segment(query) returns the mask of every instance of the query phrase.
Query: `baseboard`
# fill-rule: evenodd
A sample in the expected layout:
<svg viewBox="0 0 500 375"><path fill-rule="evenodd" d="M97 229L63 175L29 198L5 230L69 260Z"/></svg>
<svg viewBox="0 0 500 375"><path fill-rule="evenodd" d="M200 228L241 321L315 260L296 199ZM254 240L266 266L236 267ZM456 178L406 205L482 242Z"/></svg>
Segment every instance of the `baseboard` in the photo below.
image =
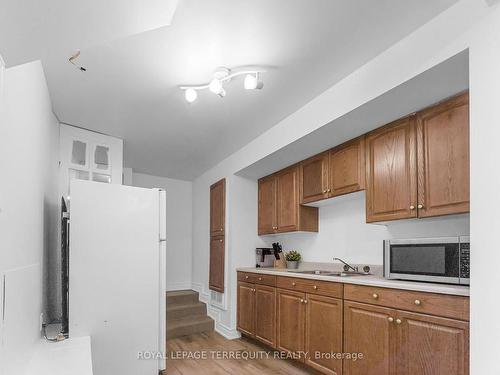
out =
<svg viewBox="0 0 500 375"><path fill-rule="evenodd" d="M215 323L215 331L220 334L227 339L231 340L240 338L241 334L235 329L233 329L222 323L221 322L221 310L215 307L208 305L207 308L207 315L213 319Z"/></svg>
<svg viewBox="0 0 500 375"><path fill-rule="evenodd" d="M167 291L188 290L192 289L192 284L189 282L176 282L174 283L167 283L166 288Z"/></svg>

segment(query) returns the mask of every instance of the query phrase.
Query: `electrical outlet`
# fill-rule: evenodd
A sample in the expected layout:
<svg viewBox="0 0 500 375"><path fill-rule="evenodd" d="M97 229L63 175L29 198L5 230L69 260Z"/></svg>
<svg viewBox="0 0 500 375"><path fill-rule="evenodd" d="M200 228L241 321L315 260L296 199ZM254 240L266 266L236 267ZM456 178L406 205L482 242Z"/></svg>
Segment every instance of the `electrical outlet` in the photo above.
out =
<svg viewBox="0 0 500 375"><path fill-rule="evenodd" d="M40 313L39 320L39 328L40 332L41 332L43 328L44 318L44 314L42 313Z"/></svg>

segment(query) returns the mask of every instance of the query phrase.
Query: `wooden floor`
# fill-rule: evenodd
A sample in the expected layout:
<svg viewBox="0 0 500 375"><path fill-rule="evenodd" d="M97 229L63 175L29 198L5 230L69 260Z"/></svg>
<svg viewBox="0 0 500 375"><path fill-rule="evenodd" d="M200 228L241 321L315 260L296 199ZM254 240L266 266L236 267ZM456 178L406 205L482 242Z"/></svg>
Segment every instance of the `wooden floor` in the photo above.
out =
<svg viewBox="0 0 500 375"><path fill-rule="evenodd" d="M167 375L225 375L229 374L246 375L261 375L274 374L291 375L314 374L318 373L300 364L290 360L274 359L271 349L259 345L253 341L245 338L234 340L228 340L214 332L177 338L167 341ZM237 354L262 356L258 359L252 359L234 358ZM179 358L183 355L204 355L207 359ZM221 359L216 357L224 355L233 355L233 358ZM268 359L261 353L262 351L271 353Z"/></svg>

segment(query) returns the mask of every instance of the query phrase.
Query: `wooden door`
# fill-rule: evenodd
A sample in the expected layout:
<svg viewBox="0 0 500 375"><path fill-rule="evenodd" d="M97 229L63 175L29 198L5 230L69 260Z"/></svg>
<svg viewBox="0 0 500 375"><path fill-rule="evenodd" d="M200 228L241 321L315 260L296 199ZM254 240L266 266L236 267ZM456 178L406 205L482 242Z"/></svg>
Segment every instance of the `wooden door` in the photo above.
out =
<svg viewBox="0 0 500 375"><path fill-rule="evenodd" d="M430 108L419 113L417 117L418 171L418 209L419 217L425 217L469 212L469 189L470 185L469 168L469 102L468 93L466 93Z"/></svg>
<svg viewBox="0 0 500 375"><path fill-rule="evenodd" d="M252 337L255 333L255 285L253 284L242 282L238 282L237 297L237 326L238 330Z"/></svg>
<svg viewBox="0 0 500 375"><path fill-rule="evenodd" d="M300 167L301 199L301 203L308 203L327 198L329 190L328 172L329 160L329 153L327 152L311 158L303 162Z"/></svg>
<svg viewBox="0 0 500 375"><path fill-rule="evenodd" d="M399 349L398 356L398 375L441 375L445 374L464 375L469 375L469 333L468 322L420 314L398 311L398 345Z"/></svg>
<svg viewBox="0 0 500 375"><path fill-rule="evenodd" d="M416 155L415 116L410 116L371 132L366 137L366 198L367 222L375 222L417 217L417 184Z"/></svg>
<svg viewBox="0 0 500 375"><path fill-rule="evenodd" d="M331 197L363 190L365 187L365 158L364 137L361 137L337 147L330 152L330 157L329 170L330 182L328 192Z"/></svg>
<svg viewBox="0 0 500 375"><path fill-rule="evenodd" d="M225 242L224 237L210 237L210 250L209 283L209 289L222 293L224 292L224 281L225 259Z"/></svg>
<svg viewBox="0 0 500 375"><path fill-rule="evenodd" d="M210 232L212 236L220 236L225 234L225 178L210 186Z"/></svg>
<svg viewBox="0 0 500 375"><path fill-rule="evenodd" d="M308 354L306 364L325 374L339 375L342 374L342 360L332 358L331 353L342 353L343 325L343 301L338 299L309 294L306 295L306 321L305 344L305 350Z"/></svg>
<svg viewBox="0 0 500 375"><path fill-rule="evenodd" d="M258 235L274 233L277 229L277 178L273 175L259 180L258 187Z"/></svg>
<svg viewBox="0 0 500 375"><path fill-rule="evenodd" d="M272 347L275 347L276 343L276 288L257 284L255 287L255 338Z"/></svg>
<svg viewBox="0 0 500 375"><path fill-rule="evenodd" d="M295 353L303 359L304 346L305 324L305 294L300 292L292 291L281 289L277 289L277 340L276 347L279 350Z"/></svg>
<svg viewBox="0 0 500 375"><path fill-rule="evenodd" d="M277 228L279 232L284 232L293 231L298 229L298 214L299 204L298 200L299 196L298 191L298 167L292 167L280 172L277 176Z"/></svg>
<svg viewBox="0 0 500 375"><path fill-rule="evenodd" d="M394 337L396 311L391 309L370 305L344 301L344 347L343 351L347 353L363 353L363 359L354 360L344 359L343 364L344 375L401 375L396 372L395 360L396 356L395 338Z"/></svg>

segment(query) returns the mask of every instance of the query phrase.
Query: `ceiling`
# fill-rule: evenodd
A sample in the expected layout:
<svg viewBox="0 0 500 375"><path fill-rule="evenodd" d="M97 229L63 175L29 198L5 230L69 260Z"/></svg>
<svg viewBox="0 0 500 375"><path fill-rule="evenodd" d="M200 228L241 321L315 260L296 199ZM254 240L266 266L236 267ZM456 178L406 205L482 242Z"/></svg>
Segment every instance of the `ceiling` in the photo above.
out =
<svg viewBox="0 0 500 375"><path fill-rule="evenodd" d="M469 88L469 57L468 50L465 50L378 97L292 143L274 152L262 159L237 172L238 175L256 179L270 174L276 171L336 146L340 144L407 115L413 113L466 90Z"/></svg>
<svg viewBox="0 0 500 375"><path fill-rule="evenodd" d="M348 0L256 0L252 1L236 0L118 0L77 2L73 0L51 0L50 6L38 0L2 0L0 7L0 51L9 66L36 59L42 59L56 115L63 122L125 139L124 164L136 171L180 179L193 179L237 150L318 95L332 85L453 4L457 0ZM198 100L189 106L177 86L208 82L216 66L238 67L251 65L265 67L264 90L245 91L241 77L229 83L226 97L222 99L207 91L200 92ZM88 69L85 74L67 62L67 58L77 49L82 50L78 62Z"/></svg>

